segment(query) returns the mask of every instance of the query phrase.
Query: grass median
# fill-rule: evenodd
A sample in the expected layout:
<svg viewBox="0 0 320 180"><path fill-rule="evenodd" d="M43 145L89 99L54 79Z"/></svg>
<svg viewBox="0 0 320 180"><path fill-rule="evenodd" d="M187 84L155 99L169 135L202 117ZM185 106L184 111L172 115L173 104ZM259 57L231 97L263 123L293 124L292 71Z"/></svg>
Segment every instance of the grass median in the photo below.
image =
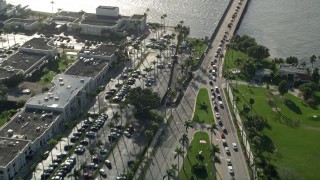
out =
<svg viewBox="0 0 320 180"><path fill-rule="evenodd" d="M210 156L210 142L208 133L204 132L196 132L194 135L193 139L188 149L187 154L184 160L183 166L180 170L179 175L179 180L187 180L191 179L200 180L212 180L216 179L213 173L213 163ZM200 158L199 154L201 154Z"/></svg>
<svg viewBox="0 0 320 180"><path fill-rule="evenodd" d="M201 88L198 93L197 98L195 110L193 121L201 123L205 123L209 124L213 123L213 114L212 107L210 102L210 98L208 92L209 91L205 88Z"/></svg>

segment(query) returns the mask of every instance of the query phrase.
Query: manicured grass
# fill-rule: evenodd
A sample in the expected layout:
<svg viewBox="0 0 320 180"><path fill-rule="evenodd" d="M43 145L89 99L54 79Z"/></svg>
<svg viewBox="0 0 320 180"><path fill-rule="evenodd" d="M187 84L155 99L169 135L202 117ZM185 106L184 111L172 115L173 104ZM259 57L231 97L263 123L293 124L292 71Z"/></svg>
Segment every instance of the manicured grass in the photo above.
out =
<svg viewBox="0 0 320 180"><path fill-rule="evenodd" d="M311 108L298 98L288 93L285 97L287 103L285 104L282 98L278 96L273 96L277 103L277 105L281 110L280 112L282 117L287 117L288 121L281 119L279 120L278 113L274 112L271 105L266 100L272 98L272 96L266 94L266 89L263 88L243 86L238 86L239 93L235 93L234 97L239 96L241 101L237 104L240 111L246 100L248 102L250 97L253 97L255 101L253 108L258 114L266 118L271 128L264 130L264 134L271 140L271 144L275 147L275 151L272 155L272 162L277 166L277 170L281 175L281 171L285 168L289 168L305 179L317 179L320 175L319 169L320 167L320 151L319 153L320 146L320 142L317 137L320 137L320 117L319 105L315 108ZM292 127L290 123L298 121L299 123L297 127ZM313 115L317 115L317 118L313 118ZM243 99L240 94L245 98Z"/></svg>
<svg viewBox="0 0 320 180"><path fill-rule="evenodd" d="M236 65L234 60L237 58L243 59L247 59L247 54L237 50L230 48L228 48L226 52L225 59L224 64L225 62L225 67L229 70L236 68L237 68L237 65Z"/></svg>
<svg viewBox="0 0 320 180"><path fill-rule="evenodd" d="M213 114L212 107L210 101L209 95L207 89L203 88L201 88L198 93L197 98L195 110L193 121L198 122L211 124L213 121Z"/></svg>
<svg viewBox="0 0 320 180"><path fill-rule="evenodd" d="M193 62L194 66L197 66L200 60L202 53L205 52L206 48L207 50L207 45L205 44L203 39L199 39L200 41L199 45L198 43L197 46L193 47L193 48L195 51L195 57L193 58ZM197 38L189 38L188 36L187 41L188 39L189 43L191 43L197 40Z"/></svg>
<svg viewBox="0 0 320 180"><path fill-rule="evenodd" d="M194 178L194 180L212 180L216 179L214 175L212 173L214 167L210 157L210 151L209 153L210 146L210 142L208 133L204 132L196 132L194 135L193 139L190 146L186 157L185 157L183 166L180 170L179 175L179 180L187 180L191 179L192 175ZM195 175L197 174L193 174L191 169L193 164L201 163L196 157L196 156L201 150L204 157L204 161L203 162L206 168L206 172L201 174ZM200 140L205 140L207 144L200 144Z"/></svg>

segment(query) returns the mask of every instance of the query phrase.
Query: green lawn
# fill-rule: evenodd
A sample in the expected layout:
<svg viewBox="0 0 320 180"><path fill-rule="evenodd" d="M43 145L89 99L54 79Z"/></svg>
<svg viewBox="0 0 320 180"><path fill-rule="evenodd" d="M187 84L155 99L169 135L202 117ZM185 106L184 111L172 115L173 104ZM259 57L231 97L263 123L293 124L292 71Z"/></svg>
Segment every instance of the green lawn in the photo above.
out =
<svg viewBox="0 0 320 180"><path fill-rule="evenodd" d="M195 110L193 121L197 122L210 124L214 121L213 118L213 113L208 92L206 88L201 88L198 93L197 98Z"/></svg>
<svg viewBox="0 0 320 180"><path fill-rule="evenodd" d="M226 52L225 59L225 61L224 61L226 69L233 69L237 67L234 61L237 58L243 59L247 59L247 54L244 53L240 51L232 49L233 48L228 48Z"/></svg>
<svg viewBox="0 0 320 180"><path fill-rule="evenodd" d="M195 51L195 55L196 54L193 60L194 60L193 62L194 66L197 66L200 60L202 53L205 52L206 48L207 50L207 45L205 44L203 39L199 39L201 43L200 43L192 49L196 50ZM192 38L188 37L187 40L190 42L188 43L192 43L192 42L197 40L197 38Z"/></svg>
<svg viewBox="0 0 320 180"><path fill-rule="evenodd" d="M313 109L307 106L303 101L288 93L285 97L287 103L285 105L281 97L277 96L276 97L277 106L282 110L280 112L282 117L286 117L287 121L283 119L279 119L277 113L272 110L272 106L266 101L272 98L272 96L266 94L266 89L255 87L239 86L239 93L235 93L235 97L239 96L241 100L238 104L239 109L241 109L243 104L248 101L250 97L254 97L255 103L252 108L259 114L266 118L271 128L264 130L264 133L271 141L276 150L272 156L273 160L272 162L277 166L277 170L280 174L284 168L289 168L305 179L317 179L320 175L319 169L320 167L320 151L319 153L320 145L320 141L316 138L320 136L320 115L319 106ZM292 126L292 122L300 122L296 128ZM315 114L318 118L312 118ZM245 99L241 98L241 93Z"/></svg>
<svg viewBox="0 0 320 180"><path fill-rule="evenodd" d="M57 75L57 73L53 71L49 71L48 73L41 77L40 81L38 81L42 84L47 84L51 82L53 78Z"/></svg>
<svg viewBox="0 0 320 180"><path fill-rule="evenodd" d="M214 167L213 166L210 156L209 147L210 149L210 143L208 133L204 132L196 132L193 138L186 157L185 157L183 166L185 167L181 169L179 173L179 180L189 180L193 175L195 180L212 180L216 179L214 175L212 173ZM191 172L191 166L199 162L200 164L200 162L196 157L196 155L200 152L198 151L202 151L202 155L204 156L204 160L203 163L205 164L206 168L207 171L204 173L196 175ZM207 144L200 144L199 140L205 140Z"/></svg>

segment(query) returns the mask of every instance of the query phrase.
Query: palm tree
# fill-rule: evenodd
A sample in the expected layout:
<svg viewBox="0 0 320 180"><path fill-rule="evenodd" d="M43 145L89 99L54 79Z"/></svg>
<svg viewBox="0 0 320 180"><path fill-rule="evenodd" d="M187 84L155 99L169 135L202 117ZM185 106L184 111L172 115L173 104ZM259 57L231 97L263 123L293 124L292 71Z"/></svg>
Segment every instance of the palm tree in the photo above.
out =
<svg viewBox="0 0 320 180"><path fill-rule="evenodd" d="M174 157L175 160L178 156L178 170L180 167L179 163L180 161L180 157L179 159L180 155L183 159L184 155L184 153L185 153L182 149L181 147L177 147L174 151L175 154Z"/></svg>
<svg viewBox="0 0 320 180"><path fill-rule="evenodd" d="M44 173L44 166L43 162L44 164L44 159L45 161L47 157L42 151L39 156L40 156L41 161L42 165L42 169Z"/></svg>
<svg viewBox="0 0 320 180"><path fill-rule="evenodd" d="M187 134L188 132L188 130L189 128L193 128L194 124L192 121L188 120L186 121L185 121L184 125L186 129Z"/></svg>
<svg viewBox="0 0 320 180"><path fill-rule="evenodd" d="M242 61L240 58L236 58L235 61L236 66L237 64L237 73L236 71L237 75L239 75L239 71L238 73L240 65ZM236 80L236 90L237 88L237 78Z"/></svg>
<svg viewBox="0 0 320 180"><path fill-rule="evenodd" d="M53 1L50 2L50 3L52 6L52 13L54 13L53 9L53 5L56 3Z"/></svg>
<svg viewBox="0 0 320 180"><path fill-rule="evenodd" d="M161 17L162 20L163 18L164 26L163 24L164 31L165 33L165 18L167 18L167 14L163 14Z"/></svg>
<svg viewBox="0 0 320 180"><path fill-rule="evenodd" d="M82 162L80 165L80 170L84 171L82 172L83 175L84 173L85 168L87 167L87 163L86 162Z"/></svg>
<svg viewBox="0 0 320 180"><path fill-rule="evenodd" d="M171 179L169 178L174 178L174 173L175 173L173 169L168 169L167 168L166 173L163 177L163 179L167 179L166 178L169 180Z"/></svg>
<svg viewBox="0 0 320 180"><path fill-rule="evenodd" d="M77 178L81 176L80 169L79 170L75 168L73 171L74 172L70 174L66 177L70 177L68 178L72 177L76 180L79 179Z"/></svg>
<svg viewBox="0 0 320 180"><path fill-rule="evenodd" d="M57 148L54 146L56 146L58 142L54 139L52 139L49 141L49 145L50 149ZM51 155L52 161L53 163L53 153L52 155L53 150L51 150Z"/></svg>
<svg viewBox="0 0 320 180"><path fill-rule="evenodd" d="M313 69L313 65L316 60L317 57L314 55L313 54L310 58L310 62L312 65L312 71Z"/></svg>
<svg viewBox="0 0 320 180"><path fill-rule="evenodd" d="M209 148L209 153L210 159L211 157L213 161L216 165L216 163L221 164L221 160L220 159L217 155L218 154L220 154L220 149L218 145L213 145L212 143L210 150ZM215 165L214 167L215 171L216 171Z"/></svg>
<svg viewBox="0 0 320 180"><path fill-rule="evenodd" d="M31 169L33 173L33 176L36 180L35 172L36 174L37 170L41 170L37 167L37 165L35 162L33 165L32 163Z"/></svg>
<svg viewBox="0 0 320 180"><path fill-rule="evenodd" d="M156 66L157 62L155 61L152 62L152 63L154 66L154 77L156 77Z"/></svg>
<svg viewBox="0 0 320 180"><path fill-rule="evenodd" d="M218 130L218 128L216 124L214 123L212 123L210 127L209 128L209 129L211 133L211 143L212 145L212 141L213 137L212 139L212 133L214 133L214 130Z"/></svg>
<svg viewBox="0 0 320 180"><path fill-rule="evenodd" d="M305 70L306 66L306 61L303 61L301 64L301 65Z"/></svg>
<svg viewBox="0 0 320 180"><path fill-rule="evenodd" d="M178 169L177 164L171 164L171 171L172 171L174 176L175 176L175 172L179 170Z"/></svg>
<svg viewBox="0 0 320 180"><path fill-rule="evenodd" d="M154 121L151 121L151 126L153 133L156 133L157 129L158 131L159 125L159 124Z"/></svg>
<svg viewBox="0 0 320 180"><path fill-rule="evenodd" d="M94 156L96 154L96 150L94 148L90 148L89 151L89 152L91 156L91 162L93 158L93 154Z"/></svg>
<svg viewBox="0 0 320 180"><path fill-rule="evenodd" d="M122 117L121 116L118 112L118 111L114 112L113 111L113 115L112 119L114 122L115 120L117 124L118 122L118 118Z"/></svg>
<svg viewBox="0 0 320 180"><path fill-rule="evenodd" d="M148 152L149 144L151 140L153 135L152 131L148 129L148 130L145 131L145 135L147 139L147 149L146 154L147 152L147 159L148 157Z"/></svg>

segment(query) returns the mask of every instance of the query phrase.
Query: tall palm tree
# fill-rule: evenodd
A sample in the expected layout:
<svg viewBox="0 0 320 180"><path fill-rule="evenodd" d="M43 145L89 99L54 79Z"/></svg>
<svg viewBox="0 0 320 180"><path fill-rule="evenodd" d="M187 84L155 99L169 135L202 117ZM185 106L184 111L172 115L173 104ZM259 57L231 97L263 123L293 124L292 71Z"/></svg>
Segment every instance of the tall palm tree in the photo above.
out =
<svg viewBox="0 0 320 180"><path fill-rule="evenodd" d="M113 111L113 115L112 119L114 122L115 124L115 122L118 123L118 119L122 116L118 113L118 111L114 112Z"/></svg>
<svg viewBox="0 0 320 180"><path fill-rule="evenodd" d="M167 178L169 180L171 179L169 178L174 178L174 173L175 173L173 169L169 168L171 169L167 169L166 172L167 173L163 176L163 180Z"/></svg>
<svg viewBox="0 0 320 180"><path fill-rule="evenodd" d="M96 154L96 150L94 148L90 148L89 151L89 152L91 156L91 162L93 158L93 154L94 156Z"/></svg>
<svg viewBox="0 0 320 180"><path fill-rule="evenodd" d="M85 170L87 166L87 162L82 162L80 165L80 170L82 170L82 174L84 174L84 170Z"/></svg>
<svg viewBox="0 0 320 180"><path fill-rule="evenodd" d="M174 176L175 176L175 172L178 172L178 169L177 164L171 164L171 171L172 171Z"/></svg>
<svg viewBox="0 0 320 180"><path fill-rule="evenodd" d="M45 161L47 157L42 151L39 156L40 156L41 161L42 165L42 169L44 173L44 159Z"/></svg>
<svg viewBox="0 0 320 180"><path fill-rule="evenodd" d="M312 55L310 58L310 62L312 65L312 71L313 69L313 65L317 58L315 55Z"/></svg>
<svg viewBox="0 0 320 180"><path fill-rule="evenodd" d="M73 176L74 180L75 180L79 179L77 178L81 176L81 174L80 169L76 169L76 168L72 171L74 172L70 174L66 177L72 178Z"/></svg>
<svg viewBox="0 0 320 180"><path fill-rule="evenodd" d="M148 157L148 151L149 145L153 135L152 131L148 129L148 130L145 131L145 135L147 139L147 149L146 154L147 152L147 159Z"/></svg>
<svg viewBox="0 0 320 180"><path fill-rule="evenodd" d="M32 163L31 170L33 172L33 176L35 179L36 180L36 178L35 173L39 170L40 170L37 166L37 165L35 162L33 165Z"/></svg>
<svg viewBox="0 0 320 180"><path fill-rule="evenodd" d="M50 2L50 3L52 7L52 13L54 13L53 9L53 5L56 3L53 1Z"/></svg>
<svg viewBox="0 0 320 180"><path fill-rule="evenodd" d="M49 142L49 145L50 149L56 148L57 143L58 143L55 139L51 139ZM51 150L51 155L52 161L53 163L53 153L52 155L53 150Z"/></svg>
<svg viewBox="0 0 320 180"><path fill-rule="evenodd" d="M218 128L216 124L214 123L212 123L210 127L209 128L209 129L211 133L211 145L212 143L212 138L213 140L212 133L214 133L214 130L218 130Z"/></svg>
<svg viewBox="0 0 320 180"><path fill-rule="evenodd" d="M238 72L240 68L239 68L242 62L243 61L239 58L237 58L235 59L235 63L237 66L237 70ZM237 87L237 78L236 80L236 89ZM237 76L239 76L239 74L237 71Z"/></svg>
<svg viewBox="0 0 320 180"><path fill-rule="evenodd" d="M175 160L178 156L178 170L180 167L179 163L180 161L180 157L179 159L180 155L183 159L184 155L184 153L185 153L182 149L181 147L177 147L174 151L175 154L174 157Z"/></svg>
<svg viewBox="0 0 320 180"><path fill-rule="evenodd" d="M194 127L194 123L190 120L188 120L184 122L184 124L187 134L188 132L188 130L189 128L193 128Z"/></svg>
<svg viewBox="0 0 320 180"><path fill-rule="evenodd" d="M209 155L210 157L214 163L215 164L221 164L221 160L220 159L217 155L218 154L220 154L220 149L218 145L214 145L212 144L209 150ZM214 167L215 171L216 171L215 165Z"/></svg>

